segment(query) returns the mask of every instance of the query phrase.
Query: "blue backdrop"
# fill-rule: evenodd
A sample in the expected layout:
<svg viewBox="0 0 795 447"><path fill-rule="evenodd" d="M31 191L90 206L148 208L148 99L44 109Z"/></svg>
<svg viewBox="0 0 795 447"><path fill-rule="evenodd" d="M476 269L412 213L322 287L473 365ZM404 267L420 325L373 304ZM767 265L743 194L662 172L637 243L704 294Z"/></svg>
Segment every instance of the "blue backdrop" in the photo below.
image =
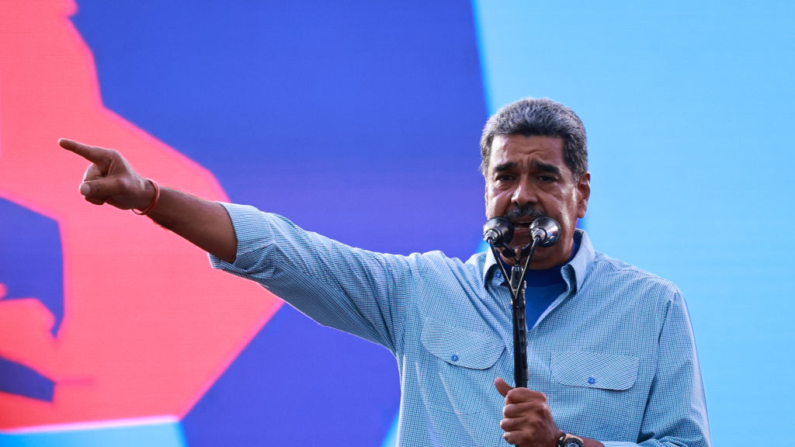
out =
<svg viewBox="0 0 795 447"><path fill-rule="evenodd" d="M478 142L487 115L471 5L461 2L415 3L359 2L345 6L326 1L277 3L164 1L148 4L132 1L85 1L73 20L95 55L104 105L212 171L232 200L284 215L305 228L358 247L401 254L440 249L454 256L467 257L479 246L479 229L484 220ZM286 305L277 313L182 422L189 446L326 444L331 445L380 445L389 435L397 414L399 390L395 360L386 350L337 331L325 329Z"/></svg>

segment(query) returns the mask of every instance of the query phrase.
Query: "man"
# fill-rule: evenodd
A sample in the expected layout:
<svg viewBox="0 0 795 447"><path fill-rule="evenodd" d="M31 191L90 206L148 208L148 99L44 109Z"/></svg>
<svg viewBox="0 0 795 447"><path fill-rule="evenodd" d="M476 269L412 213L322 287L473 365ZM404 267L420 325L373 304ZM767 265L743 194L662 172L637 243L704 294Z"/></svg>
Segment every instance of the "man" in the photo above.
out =
<svg viewBox="0 0 795 447"><path fill-rule="evenodd" d="M487 217L507 216L517 228L511 246L518 250L530 241L528 226L535 218L547 215L561 223L559 243L536 251L528 278L527 299L529 387L512 389L503 379L513 372L510 293L496 263L513 264L513 258L494 259L491 253L476 254L465 263L436 252L404 257L355 249L300 229L286 219L244 206L205 201L140 178L117 152L63 140L59 144L92 162L79 189L88 202L138 210L210 253L213 266L256 281L320 323L337 328L383 345L397 357L402 391L399 436L401 445L489 446L511 444L525 446L706 446L710 445L704 395L688 314L681 294L671 283L594 251L585 232L576 229L577 219L585 216L590 191L585 132L580 119L567 107L548 100L524 99L502 109L486 123L481 143Z"/></svg>

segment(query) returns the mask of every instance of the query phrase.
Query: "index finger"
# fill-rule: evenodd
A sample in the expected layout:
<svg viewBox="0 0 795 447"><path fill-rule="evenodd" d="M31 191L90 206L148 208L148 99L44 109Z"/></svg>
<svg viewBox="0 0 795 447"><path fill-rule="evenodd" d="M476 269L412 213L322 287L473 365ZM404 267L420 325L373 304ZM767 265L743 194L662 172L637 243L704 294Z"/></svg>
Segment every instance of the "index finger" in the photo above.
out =
<svg viewBox="0 0 795 447"><path fill-rule="evenodd" d="M106 161L111 152L110 150L83 144L69 139L62 138L57 142L61 147L83 157L84 158L96 164Z"/></svg>

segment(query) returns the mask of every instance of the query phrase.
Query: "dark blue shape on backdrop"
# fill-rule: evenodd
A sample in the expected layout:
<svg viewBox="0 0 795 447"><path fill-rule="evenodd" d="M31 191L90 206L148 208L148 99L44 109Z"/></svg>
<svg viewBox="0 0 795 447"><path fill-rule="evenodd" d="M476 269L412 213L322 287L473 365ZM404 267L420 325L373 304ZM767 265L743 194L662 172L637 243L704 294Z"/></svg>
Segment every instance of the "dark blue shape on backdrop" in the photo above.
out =
<svg viewBox="0 0 795 447"><path fill-rule="evenodd" d="M56 334L63 320L64 312L63 283L63 262L59 229L55 221L22 206L0 198L0 271L0 282L6 286L6 300L25 298L34 298L41 302L55 318L51 334ZM0 357L0 391L20 395L39 400L52 401L55 383L29 367Z"/></svg>
<svg viewBox="0 0 795 447"><path fill-rule="evenodd" d="M471 5L467 2L203 2L170 0L157 2L81 0L74 21L95 55L105 105L211 170L234 201L284 215L305 228L365 249L398 253L440 249L453 256L467 257L477 249L483 217L483 182L477 170L479 159L478 140L486 115ZM304 444L379 445L397 409L399 391L394 360L386 350L315 324L287 306L273 318L183 421L189 445L287 445Z"/></svg>
<svg viewBox="0 0 795 447"><path fill-rule="evenodd" d="M54 393L54 382L34 369L2 357L0 357L0 392L8 393L48 402L52 402Z"/></svg>

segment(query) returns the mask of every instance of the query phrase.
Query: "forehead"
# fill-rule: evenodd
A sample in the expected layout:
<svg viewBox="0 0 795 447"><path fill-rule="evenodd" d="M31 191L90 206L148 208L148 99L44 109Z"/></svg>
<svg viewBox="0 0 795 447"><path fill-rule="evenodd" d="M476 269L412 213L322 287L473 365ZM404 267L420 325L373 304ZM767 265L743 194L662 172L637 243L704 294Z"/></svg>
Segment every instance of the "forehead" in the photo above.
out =
<svg viewBox="0 0 795 447"><path fill-rule="evenodd" d="M489 170L493 170L495 166L510 162L530 166L533 160L541 161L564 168L565 164L563 153L564 143L562 139L557 137L514 135L498 135L493 138L489 163Z"/></svg>

